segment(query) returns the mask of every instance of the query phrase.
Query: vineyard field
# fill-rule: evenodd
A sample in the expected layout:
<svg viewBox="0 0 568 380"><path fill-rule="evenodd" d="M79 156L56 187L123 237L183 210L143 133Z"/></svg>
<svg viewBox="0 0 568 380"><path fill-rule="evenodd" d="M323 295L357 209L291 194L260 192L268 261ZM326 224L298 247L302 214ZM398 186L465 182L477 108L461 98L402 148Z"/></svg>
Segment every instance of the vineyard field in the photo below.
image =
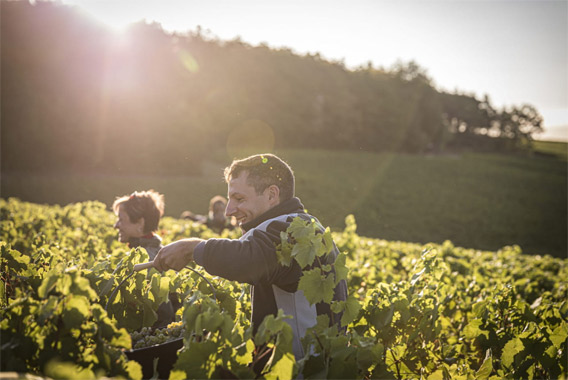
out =
<svg viewBox="0 0 568 380"><path fill-rule="evenodd" d="M344 314L340 322L347 330L339 330L322 317L303 339L305 357L296 361L292 352L292 332L283 314L266 318L254 336L251 329L249 285L210 276L201 268L160 273L154 269L133 272L133 265L148 261L147 251L118 243L114 217L105 204L93 200L63 206L34 204L12 198L0 200L0 375L10 373L29 374L56 379L143 378L141 365L126 355L133 350L178 338L184 341L168 378L247 378L290 379L301 375L305 379L520 379L567 379L568 368L568 259L542 255L525 255L517 245L490 251L460 248L448 240L440 244L418 244L358 236L355 217L347 215L344 231L328 232L339 249L335 280L344 275L347 279L349 300L331 306ZM221 236L194 222L166 217L160 221L158 233L166 244L185 237L216 238L239 238L238 231L224 232ZM166 301L175 292L182 302L170 331L161 330L152 335L159 305ZM321 276L321 283L310 278L313 293L325 288L327 279Z"/></svg>
<svg viewBox="0 0 568 380"><path fill-rule="evenodd" d="M553 152L566 151L567 145L538 142L540 155L532 157L501 154L477 153L418 155L343 151L339 150L297 149L274 152L293 167L296 179L296 192L309 212L334 231L341 231L344 227L345 215L355 215L359 234L369 237L422 244L433 242L440 244L448 240L461 247L495 251L506 245L519 245L526 254L547 254L565 259L568 249L568 221L566 217L568 208L568 165L565 156L552 156ZM110 206L118 194L130 194L133 190L153 189L165 195L167 216L177 217L186 210L205 215L211 195L226 193L227 187L223 179L223 169L232 160L223 149L213 159L204 161L201 174L174 176L107 175L103 173L2 173L0 192L4 198L14 197L34 203L65 204L96 199ZM325 187L334 190L321 192Z"/></svg>

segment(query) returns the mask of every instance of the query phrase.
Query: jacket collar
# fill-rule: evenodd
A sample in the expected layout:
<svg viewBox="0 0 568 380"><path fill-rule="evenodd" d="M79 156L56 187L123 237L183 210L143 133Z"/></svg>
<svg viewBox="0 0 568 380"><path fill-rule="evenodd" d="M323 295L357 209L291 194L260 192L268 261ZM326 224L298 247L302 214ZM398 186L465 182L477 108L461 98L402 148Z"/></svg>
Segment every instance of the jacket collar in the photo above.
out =
<svg viewBox="0 0 568 380"><path fill-rule="evenodd" d="M304 207L299 198L295 197L284 201L275 206L251 221L241 225L241 229L245 232L249 231L251 229L256 227L263 222L281 215L292 213L304 213Z"/></svg>

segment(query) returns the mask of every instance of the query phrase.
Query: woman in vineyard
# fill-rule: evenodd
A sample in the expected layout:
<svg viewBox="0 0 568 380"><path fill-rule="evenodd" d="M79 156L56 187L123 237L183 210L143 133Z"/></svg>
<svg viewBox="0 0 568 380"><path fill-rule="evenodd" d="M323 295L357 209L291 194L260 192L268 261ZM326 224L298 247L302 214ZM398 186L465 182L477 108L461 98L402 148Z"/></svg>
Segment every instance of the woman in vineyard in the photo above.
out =
<svg viewBox="0 0 568 380"><path fill-rule="evenodd" d="M153 190L134 192L134 193L117 198L112 207L118 219L114 226L119 232L118 238L120 242L128 243L130 248L141 247L147 251L150 260L153 260L157 253L161 248L161 238L154 232L157 230L159 221L164 211L164 196Z"/></svg>
<svg viewBox="0 0 568 380"><path fill-rule="evenodd" d="M116 199L112 207L118 219L114 226L118 231L118 238L120 242L127 243L130 248L140 247L145 249L149 256L149 260L153 260L162 247L161 239L155 232L158 227L159 221L164 211L164 196L153 190L134 192L130 195L123 196ZM157 311L158 319L152 327L162 327L174 321L176 310L181 306L176 293L170 293L169 297L169 301L164 303L159 306Z"/></svg>

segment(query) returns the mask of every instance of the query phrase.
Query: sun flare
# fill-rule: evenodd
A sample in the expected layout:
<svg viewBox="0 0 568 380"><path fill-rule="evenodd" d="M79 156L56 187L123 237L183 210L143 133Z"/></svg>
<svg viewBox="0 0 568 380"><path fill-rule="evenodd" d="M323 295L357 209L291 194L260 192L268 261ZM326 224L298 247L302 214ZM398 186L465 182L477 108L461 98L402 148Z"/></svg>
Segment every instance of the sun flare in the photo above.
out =
<svg viewBox="0 0 568 380"><path fill-rule="evenodd" d="M139 15L136 11L136 4L132 2L92 1L86 0L72 0L68 2L75 5L83 12L89 15L106 26L110 29L116 32L124 32L128 27L131 24L144 19L144 15Z"/></svg>

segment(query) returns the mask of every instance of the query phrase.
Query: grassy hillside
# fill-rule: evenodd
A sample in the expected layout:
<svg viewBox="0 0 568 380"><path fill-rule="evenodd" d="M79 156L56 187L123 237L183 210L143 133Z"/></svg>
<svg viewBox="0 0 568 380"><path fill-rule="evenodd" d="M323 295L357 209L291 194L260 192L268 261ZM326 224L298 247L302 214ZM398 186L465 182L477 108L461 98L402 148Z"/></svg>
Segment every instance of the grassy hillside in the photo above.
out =
<svg viewBox="0 0 568 380"><path fill-rule="evenodd" d="M533 157L475 154L426 156L307 150L275 152L290 163L296 173L297 181L296 192L310 212L319 217L324 225L337 229L343 228L345 215L354 214L361 235L386 239L423 243L450 240L459 246L494 250L506 245L519 244L525 253L551 254L565 258L567 251L567 158ZM231 161L225 154L219 154L217 159L206 164L201 175L184 177L110 177L106 176L72 177L48 175L40 176L2 176L2 197L16 196L32 202L65 204L70 202L98 199L110 205L115 197L137 190L152 188L166 194L166 215L177 216L186 209L205 214L209 198L214 194L226 194L226 187L222 179L222 168Z"/></svg>
<svg viewBox="0 0 568 380"><path fill-rule="evenodd" d="M541 153L547 155L556 156L556 157L564 160L568 159L568 144L564 142L550 141L534 141L533 144L536 152Z"/></svg>

